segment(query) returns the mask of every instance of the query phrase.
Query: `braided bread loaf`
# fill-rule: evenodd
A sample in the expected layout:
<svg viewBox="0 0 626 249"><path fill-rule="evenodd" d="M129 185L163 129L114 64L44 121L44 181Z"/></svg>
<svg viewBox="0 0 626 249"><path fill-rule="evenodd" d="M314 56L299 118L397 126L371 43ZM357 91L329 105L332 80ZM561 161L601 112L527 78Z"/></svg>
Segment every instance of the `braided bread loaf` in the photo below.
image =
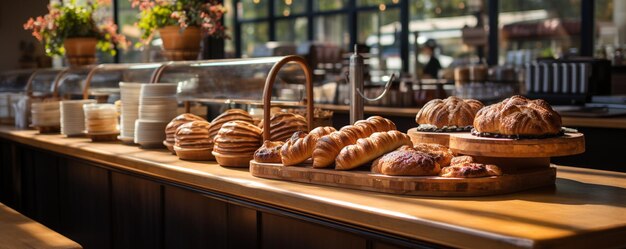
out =
<svg viewBox="0 0 626 249"><path fill-rule="evenodd" d="M483 107L483 104L479 101L471 99L463 99L453 96L451 96L445 99L434 99L425 104L416 115L416 124L429 124L441 128L445 126L453 126L462 127L471 125L477 112Z"/></svg>
<svg viewBox="0 0 626 249"><path fill-rule="evenodd" d="M359 139L355 144L344 147L336 158L335 161L335 169L342 170L349 170L357 167L375 159L386 153L394 150L403 145L412 146L412 143L409 136L401 132L394 130L390 131L384 132L376 132L369 137Z"/></svg>
<svg viewBox="0 0 626 249"><path fill-rule="evenodd" d="M387 131L391 129L395 129L395 124L387 119L375 116L362 121L358 121L353 125L344 126L338 131L333 132L320 138L316 145L312 155L314 168L324 168L332 165L340 151L345 147L356 143L358 139L368 137L375 132Z"/></svg>
<svg viewBox="0 0 626 249"><path fill-rule="evenodd" d="M307 131L308 127L306 119L302 116L297 114L280 112L273 115L270 119L270 141L284 141L290 138L294 132L301 131ZM262 121L259 127L264 129Z"/></svg>
<svg viewBox="0 0 626 249"><path fill-rule="evenodd" d="M282 147L280 153L282 157L282 161L283 165L288 166L295 165L303 162L307 159L311 157L316 144L319 138L323 136L331 133L337 131L332 127L318 127L314 129L309 133L298 131L293 134Z"/></svg>
<svg viewBox="0 0 626 249"><path fill-rule="evenodd" d="M534 100L530 100L522 96L513 96L498 103L485 107L478 112L473 123L477 132L482 133L488 133L506 135L514 135L537 136L559 134L561 127L561 116L545 101L540 99Z"/></svg>

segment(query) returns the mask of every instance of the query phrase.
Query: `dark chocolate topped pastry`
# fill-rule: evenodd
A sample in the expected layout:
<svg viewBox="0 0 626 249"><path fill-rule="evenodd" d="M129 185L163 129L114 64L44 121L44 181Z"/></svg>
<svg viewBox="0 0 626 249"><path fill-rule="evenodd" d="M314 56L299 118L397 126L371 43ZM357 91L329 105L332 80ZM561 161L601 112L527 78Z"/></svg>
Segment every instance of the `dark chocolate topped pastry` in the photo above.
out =
<svg viewBox="0 0 626 249"><path fill-rule="evenodd" d="M534 100L530 100L522 96L513 96L498 103L485 107L478 112L474 121L474 129L472 134L479 136L499 137L508 138L540 138L557 136L562 134L561 127L561 116L545 101L540 99Z"/></svg>

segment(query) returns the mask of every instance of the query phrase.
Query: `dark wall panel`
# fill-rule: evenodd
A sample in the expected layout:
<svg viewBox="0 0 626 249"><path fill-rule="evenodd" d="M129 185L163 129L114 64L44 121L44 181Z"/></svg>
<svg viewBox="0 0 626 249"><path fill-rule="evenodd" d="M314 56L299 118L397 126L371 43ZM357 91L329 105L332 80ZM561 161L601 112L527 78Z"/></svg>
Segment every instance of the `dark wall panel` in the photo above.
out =
<svg viewBox="0 0 626 249"><path fill-rule="evenodd" d="M233 204L228 204L228 247L232 249L247 249L258 248L258 238L259 240L257 222L258 212L253 209L240 206Z"/></svg>
<svg viewBox="0 0 626 249"><path fill-rule="evenodd" d="M112 192L112 202L113 248L162 248L162 218L161 187L158 183L124 174L114 172L111 174Z"/></svg>
<svg viewBox="0 0 626 249"><path fill-rule="evenodd" d="M367 245L366 239L352 234L332 229L315 224L307 222L266 213L262 214L262 240L263 248L287 248L310 249L322 248L331 249L335 248L342 249L360 248L365 249Z"/></svg>
<svg viewBox="0 0 626 249"><path fill-rule="evenodd" d="M227 248L227 203L209 198L204 195L175 187L165 186L164 209L164 238L165 248L213 248L218 249L223 248Z"/></svg>
<svg viewBox="0 0 626 249"><path fill-rule="evenodd" d="M109 172L105 169L100 168L88 163L81 161L68 158L60 168L60 175L62 199L63 203L62 208L63 225L60 232L69 237L86 248L111 248L111 221L110 206L111 202L109 180Z"/></svg>

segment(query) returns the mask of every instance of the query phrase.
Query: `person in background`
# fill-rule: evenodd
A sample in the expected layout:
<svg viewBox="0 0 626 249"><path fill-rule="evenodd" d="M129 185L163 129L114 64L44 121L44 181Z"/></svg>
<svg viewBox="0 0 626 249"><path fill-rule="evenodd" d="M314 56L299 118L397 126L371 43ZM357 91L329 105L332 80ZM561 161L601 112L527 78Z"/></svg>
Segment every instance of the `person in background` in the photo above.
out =
<svg viewBox="0 0 626 249"><path fill-rule="evenodd" d="M443 68L442 67L439 61L436 57L435 52L436 47L437 49L437 44L435 40L431 39L428 39L424 44L422 47L422 52L426 55L430 56L430 58L428 62L424 65L423 70L423 74L424 78L437 78L439 70Z"/></svg>

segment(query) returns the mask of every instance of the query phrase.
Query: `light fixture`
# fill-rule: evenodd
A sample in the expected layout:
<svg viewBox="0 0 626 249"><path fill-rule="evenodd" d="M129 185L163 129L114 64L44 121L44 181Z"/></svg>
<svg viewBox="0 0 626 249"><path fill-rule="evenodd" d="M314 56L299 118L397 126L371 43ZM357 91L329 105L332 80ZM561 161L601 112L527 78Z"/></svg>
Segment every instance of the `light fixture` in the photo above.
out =
<svg viewBox="0 0 626 249"><path fill-rule="evenodd" d="M255 4L259 4L260 2L260 0L253 0L254 5Z"/></svg>
<svg viewBox="0 0 626 249"><path fill-rule="evenodd" d="M284 1L286 5L290 6L292 4L292 0L286 0Z"/></svg>
<svg viewBox="0 0 626 249"><path fill-rule="evenodd" d="M386 9L386 5L384 3L380 3L382 4L379 4L379 10L381 11L385 11Z"/></svg>

